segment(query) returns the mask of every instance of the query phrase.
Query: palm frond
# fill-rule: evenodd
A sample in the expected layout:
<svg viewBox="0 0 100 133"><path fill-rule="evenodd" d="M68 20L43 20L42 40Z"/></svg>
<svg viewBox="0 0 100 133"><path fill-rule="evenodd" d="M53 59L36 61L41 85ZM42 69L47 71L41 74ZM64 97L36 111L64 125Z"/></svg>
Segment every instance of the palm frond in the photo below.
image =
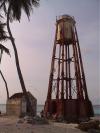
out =
<svg viewBox="0 0 100 133"><path fill-rule="evenodd" d="M31 0L33 5L35 6L33 7L38 7L39 5L39 1L41 0Z"/></svg>
<svg viewBox="0 0 100 133"><path fill-rule="evenodd" d="M4 18L3 17L0 13L0 18Z"/></svg>
<svg viewBox="0 0 100 133"><path fill-rule="evenodd" d="M1 44L0 45L0 49L2 50L9 55L10 55L9 49L4 46Z"/></svg>
<svg viewBox="0 0 100 133"><path fill-rule="evenodd" d="M7 12L7 8L10 4L11 9L10 7L10 12L9 17L10 21L16 20L20 21L21 17L22 10L24 10L24 11L28 18L29 19L31 11L33 11L34 6L35 7L38 7L39 5L39 1L41 0L0 0L0 9L4 9L3 10L5 13L6 16Z"/></svg>
<svg viewBox="0 0 100 133"><path fill-rule="evenodd" d="M0 41L3 41L8 39L6 32L4 29L6 25L6 23L2 23L0 20Z"/></svg>

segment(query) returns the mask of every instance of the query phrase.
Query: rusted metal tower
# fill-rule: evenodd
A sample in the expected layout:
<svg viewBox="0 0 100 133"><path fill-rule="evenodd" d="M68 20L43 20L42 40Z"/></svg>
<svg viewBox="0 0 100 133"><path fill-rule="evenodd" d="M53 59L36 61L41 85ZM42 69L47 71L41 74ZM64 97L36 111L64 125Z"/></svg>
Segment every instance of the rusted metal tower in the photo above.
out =
<svg viewBox="0 0 100 133"><path fill-rule="evenodd" d="M88 95L85 77L83 65L80 48L77 32L75 25L76 22L75 22L74 18L68 15L63 15L56 19L56 28L55 39L54 44L52 57L50 74L49 81L47 97L44 108L44 115L51 118L55 117L56 119L58 118L62 118L69 121L76 121L88 118L93 115L93 110L92 105L88 97Z"/></svg>

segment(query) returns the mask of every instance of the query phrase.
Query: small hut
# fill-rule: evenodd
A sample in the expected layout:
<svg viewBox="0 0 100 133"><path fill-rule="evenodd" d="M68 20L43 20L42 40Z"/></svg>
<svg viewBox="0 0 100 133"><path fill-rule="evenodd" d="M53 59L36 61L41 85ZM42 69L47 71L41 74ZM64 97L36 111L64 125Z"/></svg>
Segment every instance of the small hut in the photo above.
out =
<svg viewBox="0 0 100 133"><path fill-rule="evenodd" d="M24 115L29 114L27 107L27 102L25 97L23 93L16 93L10 97L7 101L6 109L7 115L10 115L19 116L17 117L22 116L26 116ZM37 101L35 97L29 92L27 92L31 103L33 108L33 116L37 115L36 114L37 105Z"/></svg>

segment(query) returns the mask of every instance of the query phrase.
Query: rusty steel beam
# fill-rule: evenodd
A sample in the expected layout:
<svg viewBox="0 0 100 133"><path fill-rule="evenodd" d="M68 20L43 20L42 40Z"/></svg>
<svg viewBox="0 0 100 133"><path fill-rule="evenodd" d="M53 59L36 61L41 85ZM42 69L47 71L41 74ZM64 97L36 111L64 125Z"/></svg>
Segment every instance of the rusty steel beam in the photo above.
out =
<svg viewBox="0 0 100 133"><path fill-rule="evenodd" d="M48 118L57 119L62 118L68 121L78 121L89 118L91 116L93 116L93 108L88 96L87 88L86 83L85 76L82 59L80 47L77 32L75 25L75 20L71 17L67 15L63 16L62 16L57 20L56 21L56 29L55 38L52 56L51 67L49 80L47 97L44 108L44 116Z"/></svg>

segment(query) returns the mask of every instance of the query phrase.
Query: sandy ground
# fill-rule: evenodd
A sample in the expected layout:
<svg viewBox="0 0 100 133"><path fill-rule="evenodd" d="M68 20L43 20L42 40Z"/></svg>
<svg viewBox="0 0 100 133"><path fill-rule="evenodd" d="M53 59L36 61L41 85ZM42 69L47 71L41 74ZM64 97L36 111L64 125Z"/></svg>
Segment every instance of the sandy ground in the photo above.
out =
<svg viewBox="0 0 100 133"><path fill-rule="evenodd" d="M86 133L79 130L80 129L74 128L78 125L76 124L69 124L55 123L51 123L47 125L46 124L44 125L37 125L25 123L18 123L18 118L13 117L1 116L0 117L0 133Z"/></svg>

